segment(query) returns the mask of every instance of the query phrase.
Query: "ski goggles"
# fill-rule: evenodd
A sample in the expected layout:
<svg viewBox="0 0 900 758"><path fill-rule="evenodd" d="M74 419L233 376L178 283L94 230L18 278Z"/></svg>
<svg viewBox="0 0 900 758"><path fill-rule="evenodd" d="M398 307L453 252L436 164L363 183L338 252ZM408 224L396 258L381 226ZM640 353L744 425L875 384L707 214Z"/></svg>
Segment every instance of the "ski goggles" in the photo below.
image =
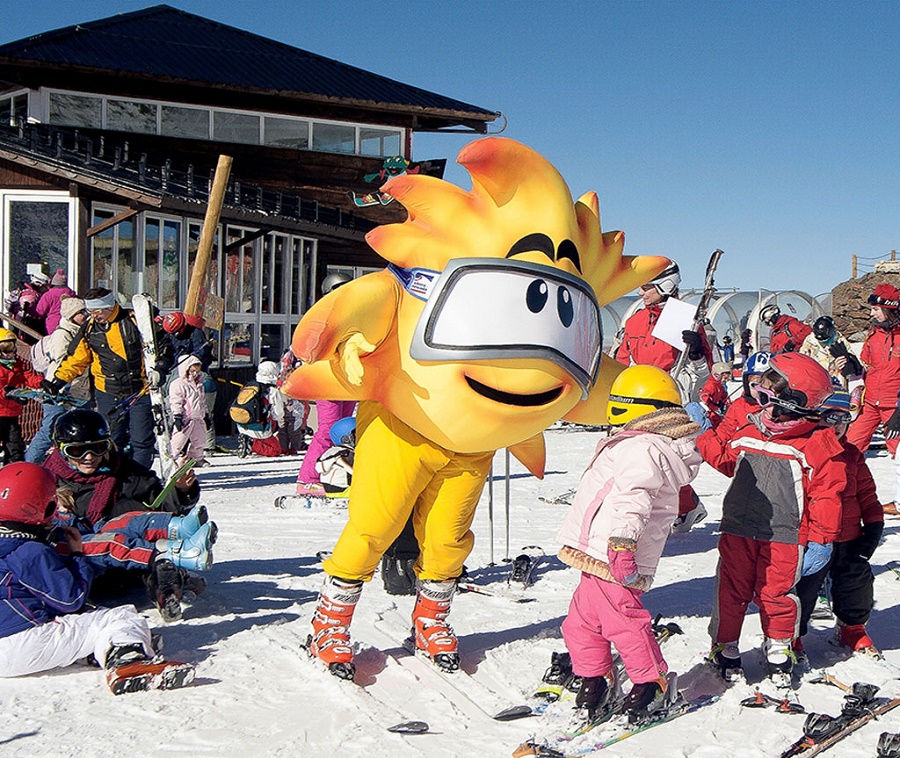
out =
<svg viewBox="0 0 900 758"><path fill-rule="evenodd" d="M815 411L805 407L807 400L804 394L788 388L778 394L756 382L749 382L750 391L761 407L775 406L802 416L807 416L815 415Z"/></svg>
<svg viewBox="0 0 900 758"><path fill-rule="evenodd" d="M820 422L827 426L835 426L843 424L849 424L852 419L851 413L847 410L835 409L826 409L820 412Z"/></svg>
<svg viewBox="0 0 900 758"><path fill-rule="evenodd" d="M421 361L471 361L499 359L541 359L550 361L568 372L582 389L582 399L587 397L599 371L602 345L602 326L599 306L591 285L578 277L550 266L518 260L490 258L452 259L441 273L389 267L407 291L426 302L413 336L410 351L411 358Z"/></svg>
<svg viewBox="0 0 900 758"><path fill-rule="evenodd" d="M109 452L111 444L109 439L96 441L63 443L59 446L60 453L65 457L72 460L82 460L89 454L97 457L101 457Z"/></svg>

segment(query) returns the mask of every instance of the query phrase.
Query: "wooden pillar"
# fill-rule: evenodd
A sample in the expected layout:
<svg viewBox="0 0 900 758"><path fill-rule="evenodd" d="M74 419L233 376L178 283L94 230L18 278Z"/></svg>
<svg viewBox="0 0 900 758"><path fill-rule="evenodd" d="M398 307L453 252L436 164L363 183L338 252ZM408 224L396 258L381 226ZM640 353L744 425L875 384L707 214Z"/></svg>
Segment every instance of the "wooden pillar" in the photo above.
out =
<svg viewBox="0 0 900 758"><path fill-rule="evenodd" d="M856 254L852 254L851 258L852 262L851 265L851 279L857 279L858 263L858 258Z"/></svg>
<svg viewBox="0 0 900 758"><path fill-rule="evenodd" d="M207 271L212 254L213 245L233 161L232 156L220 155L209 195L209 200L198 246L197 254L189 285L184 311L187 316L198 316L198 299L201 288L205 280Z"/></svg>

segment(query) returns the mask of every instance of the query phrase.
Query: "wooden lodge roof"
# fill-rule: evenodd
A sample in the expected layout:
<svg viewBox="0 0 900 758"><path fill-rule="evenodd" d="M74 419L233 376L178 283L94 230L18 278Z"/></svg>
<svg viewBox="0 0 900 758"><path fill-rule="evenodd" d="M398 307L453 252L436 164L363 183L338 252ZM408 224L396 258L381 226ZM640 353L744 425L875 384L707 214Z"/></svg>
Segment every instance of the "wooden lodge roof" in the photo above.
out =
<svg viewBox="0 0 900 758"><path fill-rule="evenodd" d="M225 96L234 101L235 92L251 98L253 105L279 105L278 111L335 119L367 120L360 111L368 112L372 121L425 131L460 127L481 133L501 114L415 87L264 37L164 5L50 31L0 46L0 81L22 87L55 86L94 91L103 86L110 92L135 95L137 87L165 86L169 97L186 102L200 94L212 103L222 104Z"/></svg>

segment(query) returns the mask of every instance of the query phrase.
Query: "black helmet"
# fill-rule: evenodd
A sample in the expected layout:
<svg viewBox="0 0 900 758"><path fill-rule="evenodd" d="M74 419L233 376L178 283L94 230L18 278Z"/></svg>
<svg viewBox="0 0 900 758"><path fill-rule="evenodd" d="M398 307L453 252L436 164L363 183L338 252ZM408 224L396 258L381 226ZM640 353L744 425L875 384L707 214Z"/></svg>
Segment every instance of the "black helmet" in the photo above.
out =
<svg viewBox="0 0 900 758"><path fill-rule="evenodd" d="M834 337L836 331L834 321L831 316L826 315L817 318L813 325L813 332L816 339L821 342L825 342Z"/></svg>
<svg viewBox="0 0 900 758"><path fill-rule="evenodd" d="M110 433L109 426L105 418L98 412L86 409L74 409L61 414L56 420L53 430L53 442L58 445L75 442L91 442L110 439Z"/></svg>

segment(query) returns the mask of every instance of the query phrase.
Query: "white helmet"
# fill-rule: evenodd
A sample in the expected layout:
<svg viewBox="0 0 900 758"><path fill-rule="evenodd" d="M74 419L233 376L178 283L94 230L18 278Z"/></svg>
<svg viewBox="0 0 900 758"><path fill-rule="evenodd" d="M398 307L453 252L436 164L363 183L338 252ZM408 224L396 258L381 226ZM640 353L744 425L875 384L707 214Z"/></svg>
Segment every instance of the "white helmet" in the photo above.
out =
<svg viewBox="0 0 900 758"><path fill-rule="evenodd" d="M773 325L782 314L778 305L773 303L770 303L762 308L759 315L761 321L769 325Z"/></svg>
<svg viewBox="0 0 900 758"><path fill-rule="evenodd" d="M326 276L322 283L321 290L323 295L326 295L338 287L343 285L351 281L352 277L345 273L333 273Z"/></svg>
<svg viewBox="0 0 900 758"><path fill-rule="evenodd" d="M656 277L648 283L653 285L664 298L671 296L678 291L681 281L680 271L677 263L670 261L670 265Z"/></svg>

